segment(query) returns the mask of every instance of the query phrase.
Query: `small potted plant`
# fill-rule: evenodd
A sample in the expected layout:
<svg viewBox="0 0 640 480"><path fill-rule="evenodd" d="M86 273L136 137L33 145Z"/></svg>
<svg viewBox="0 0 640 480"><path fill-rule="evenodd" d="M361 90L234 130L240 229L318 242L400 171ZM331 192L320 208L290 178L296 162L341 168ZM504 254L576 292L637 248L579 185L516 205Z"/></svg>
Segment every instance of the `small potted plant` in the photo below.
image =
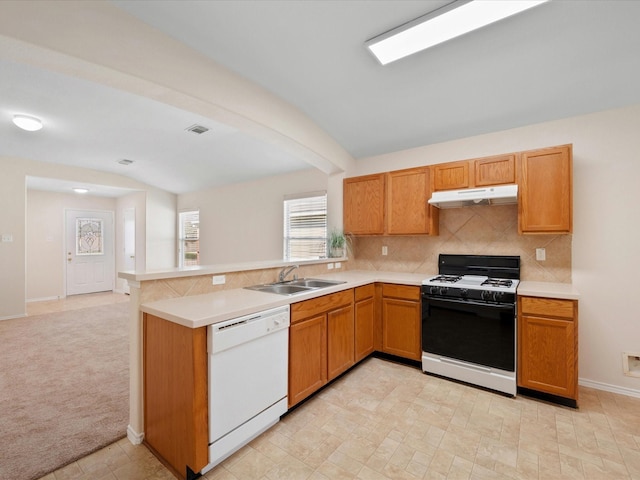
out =
<svg viewBox="0 0 640 480"><path fill-rule="evenodd" d="M344 256L345 252L346 237L341 231L337 230L333 230L330 235L329 242L329 256L333 258L340 258Z"/></svg>

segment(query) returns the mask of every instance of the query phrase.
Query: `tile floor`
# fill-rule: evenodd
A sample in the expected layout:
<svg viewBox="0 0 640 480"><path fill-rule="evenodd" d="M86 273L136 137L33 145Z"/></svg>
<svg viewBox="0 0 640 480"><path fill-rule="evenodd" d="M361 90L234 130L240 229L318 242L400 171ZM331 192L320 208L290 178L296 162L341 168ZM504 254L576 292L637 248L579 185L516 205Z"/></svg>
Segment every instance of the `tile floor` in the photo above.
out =
<svg viewBox="0 0 640 480"><path fill-rule="evenodd" d="M326 480L359 479L365 480L442 479L640 479L640 399L580 387L580 409L576 410L519 396L514 399L424 374L417 369L371 357L286 416L278 424L205 475L208 480L284 480L289 479ZM174 478L144 446L135 446L123 439L99 451L46 476L42 480L160 480Z"/></svg>

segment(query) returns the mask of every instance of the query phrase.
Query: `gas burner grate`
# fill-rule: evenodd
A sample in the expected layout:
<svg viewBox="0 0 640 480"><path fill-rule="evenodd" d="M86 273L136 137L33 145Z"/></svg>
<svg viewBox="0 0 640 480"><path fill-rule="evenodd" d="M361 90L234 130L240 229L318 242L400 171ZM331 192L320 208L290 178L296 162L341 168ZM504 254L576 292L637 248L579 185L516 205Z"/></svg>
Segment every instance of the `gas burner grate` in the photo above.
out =
<svg viewBox="0 0 640 480"><path fill-rule="evenodd" d="M449 283L453 283L458 282L462 278L461 276L451 275L439 275L431 280L431 281L436 282Z"/></svg>
<svg viewBox="0 0 640 480"><path fill-rule="evenodd" d="M507 288L512 286L513 282L512 280L506 279L498 279L490 278L486 280L480 285L484 286L503 287Z"/></svg>

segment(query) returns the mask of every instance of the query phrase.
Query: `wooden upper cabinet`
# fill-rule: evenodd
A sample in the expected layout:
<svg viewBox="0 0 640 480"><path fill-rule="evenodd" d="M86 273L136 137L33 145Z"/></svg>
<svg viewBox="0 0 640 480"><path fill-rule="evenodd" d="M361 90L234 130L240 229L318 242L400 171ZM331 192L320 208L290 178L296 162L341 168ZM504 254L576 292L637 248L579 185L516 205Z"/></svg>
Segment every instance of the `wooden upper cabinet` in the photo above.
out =
<svg viewBox="0 0 640 480"><path fill-rule="evenodd" d="M385 177L385 173L379 174L348 178L343 180L343 211L344 231L348 234L365 235L384 234Z"/></svg>
<svg viewBox="0 0 640 480"><path fill-rule="evenodd" d="M572 233L572 148L570 144L562 146L524 152L520 153L519 164L519 233Z"/></svg>
<svg viewBox="0 0 640 480"><path fill-rule="evenodd" d="M449 163L439 164L433 166L434 184L434 191L458 189L462 189L470 187L473 184L470 182L469 161L458 161Z"/></svg>
<svg viewBox="0 0 640 480"><path fill-rule="evenodd" d="M475 186L487 186L503 184L512 184L516 183L516 168L515 155L511 154L478 159L473 161L474 171L474 182Z"/></svg>
<svg viewBox="0 0 640 480"><path fill-rule="evenodd" d="M386 220L386 233L391 235L402 234L408 235L423 234L438 235L438 210L427 203L430 196L430 171L428 167L421 167L387 173Z"/></svg>

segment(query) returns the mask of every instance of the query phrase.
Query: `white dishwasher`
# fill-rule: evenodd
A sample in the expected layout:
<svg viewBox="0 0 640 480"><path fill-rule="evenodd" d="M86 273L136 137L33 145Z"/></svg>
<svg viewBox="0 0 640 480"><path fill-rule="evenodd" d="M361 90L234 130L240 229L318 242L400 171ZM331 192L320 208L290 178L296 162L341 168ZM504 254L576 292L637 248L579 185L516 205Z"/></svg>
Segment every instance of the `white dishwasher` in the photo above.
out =
<svg viewBox="0 0 640 480"><path fill-rule="evenodd" d="M288 367L288 342L290 319L290 309L287 305L208 326L209 414L209 463L202 472L206 472L257 436L279 421L280 416L287 411Z"/></svg>

